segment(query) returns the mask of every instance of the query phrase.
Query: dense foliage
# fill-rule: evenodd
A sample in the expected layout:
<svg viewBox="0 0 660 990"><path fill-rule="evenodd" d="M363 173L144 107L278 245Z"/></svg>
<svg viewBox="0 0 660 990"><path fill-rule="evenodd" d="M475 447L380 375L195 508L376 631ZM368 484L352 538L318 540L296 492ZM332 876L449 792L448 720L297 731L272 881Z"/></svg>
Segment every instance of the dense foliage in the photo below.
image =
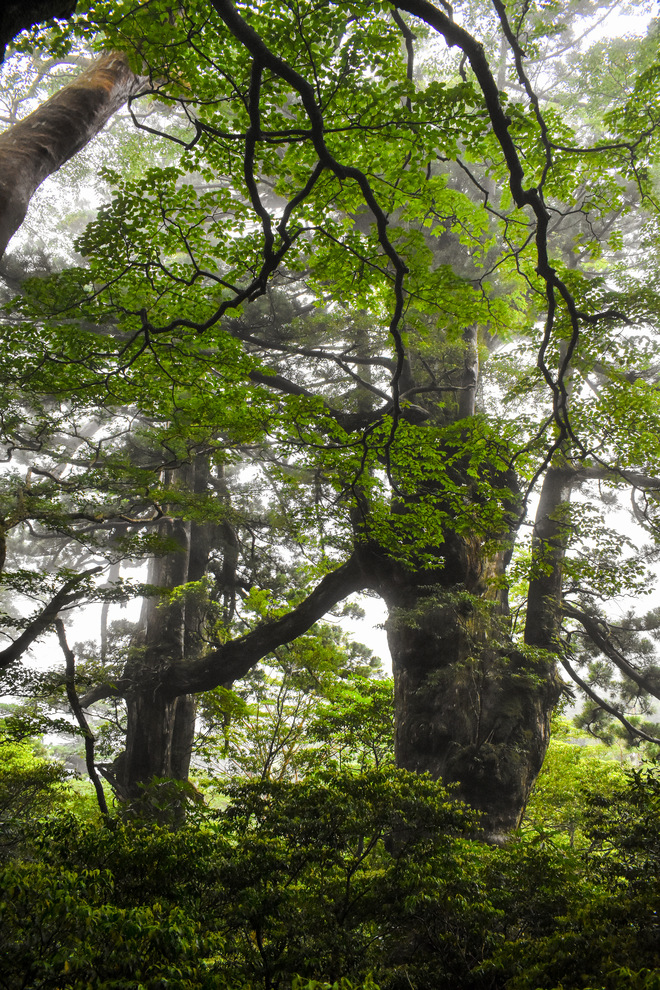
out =
<svg viewBox="0 0 660 990"><path fill-rule="evenodd" d="M660 379L657 173L660 30L641 1L635 38L599 30L610 9L600 0L482 2L249 0L81 0L75 5L40 2L25 17L0 20L0 43L23 27L4 65L0 146L0 245L4 247L34 205L3 263L3 333L0 343L0 551L3 690L9 698L0 733L0 986L4 988L226 988L230 990L618 990L659 990L657 725L659 612L637 604L653 583L660 531ZM337 623L358 613L357 593L381 599L394 669L390 682L369 649L351 641ZM89 791L40 747L56 733L90 779ZM91 608L101 632L73 645L65 621ZM585 704L572 725L556 717L547 759L553 709L580 691ZM139 621L116 617L131 598L143 599ZM60 170L39 204L38 185Z"/></svg>
<svg viewBox="0 0 660 990"><path fill-rule="evenodd" d="M656 987L660 948L656 924L660 787L656 770L626 770L606 753L579 748L573 738L572 771L565 770L549 797L541 781L522 831L503 849L478 842L479 822L429 778L391 769L318 770L301 781L238 779L226 784L221 807L194 805L185 824L174 830L135 817L90 818L69 798L68 809L47 816L37 802L14 813L13 836L22 828L21 850L3 858L0 939L0 985L4 988L226 988L230 990L343 990L463 988L649 990ZM167 791L154 786L150 801L168 803Z"/></svg>

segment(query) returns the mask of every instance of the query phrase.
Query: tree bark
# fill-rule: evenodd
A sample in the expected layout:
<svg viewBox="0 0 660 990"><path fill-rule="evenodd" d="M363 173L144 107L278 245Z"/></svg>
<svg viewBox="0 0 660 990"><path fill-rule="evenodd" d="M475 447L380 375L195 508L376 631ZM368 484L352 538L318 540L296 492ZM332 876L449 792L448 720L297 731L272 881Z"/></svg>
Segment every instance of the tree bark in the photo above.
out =
<svg viewBox="0 0 660 990"><path fill-rule="evenodd" d="M456 785L456 796L484 814L483 831L488 841L499 842L519 824L549 742L549 716L558 697L553 665L533 663L512 647L508 634L506 592L501 588L508 555L504 552L489 557L477 540L471 542L454 537L443 548L445 567L413 573L394 566L385 571L381 556L375 583L388 607L387 634L392 657L395 686L395 747L397 766L417 772L427 772L447 785Z"/></svg>
<svg viewBox="0 0 660 990"><path fill-rule="evenodd" d="M166 671L180 668L199 653L204 608L198 601L181 598L170 601L154 596L144 600L139 631L123 675L128 718L125 749L113 766L113 783L120 798L130 801L139 800L141 788L155 779L188 780L195 729L196 705L193 693L185 692L174 696L165 690ZM151 560L148 582L159 588L173 590L204 577L213 540L207 524L165 518L159 528L159 535L178 544L178 548ZM164 481L197 493L203 493L207 486L209 471L207 458L198 455L192 462L166 474Z"/></svg>
<svg viewBox="0 0 660 990"><path fill-rule="evenodd" d="M545 474L534 526L532 546L532 564L529 588L525 632L525 643L529 646L555 653L557 649L558 637L561 618L561 598L564 556L566 547L567 527L566 514L570 499L572 485L576 476L573 470L561 466L550 466Z"/></svg>
<svg viewBox="0 0 660 990"><path fill-rule="evenodd" d="M156 778L187 779L190 759L190 747L186 757L182 753L194 730L194 717L185 695L180 698L165 697L159 686L160 675L171 665L184 663L185 610L181 601L170 603L158 597L145 598L140 619L140 632L131 648L131 653L124 672L126 682L127 730L125 749L112 767L112 781L120 798L128 801L139 798L141 786ZM152 559L148 582L164 589L175 589L187 582L189 554L189 535L184 523L167 519L160 524L159 536L173 538L181 548Z"/></svg>
<svg viewBox="0 0 660 990"><path fill-rule="evenodd" d="M86 145L104 126L113 114L141 89L144 81L133 73L123 53L113 52L98 57L92 66L22 121L0 134L0 258L4 253L9 242L24 220L32 196L44 179L55 172Z"/></svg>
<svg viewBox="0 0 660 990"><path fill-rule="evenodd" d="M417 772L427 772L447 785L455 785L455 795L483 814L483 834L488 841L498 843L519 824L548 747L550 716L559 695L553 660L528 656L512 646L505 577L519 520L514 472L502 473L484 463L482 470L497 488L511 489L511 503L501 522L501 530L481 537L460 535L447 526L444 543L434 549L438 564L432 568L407 569L389 560L382 551L373 554L373 586L388 605L387 635L392 656L395 687L395 749L397 766Z"/></svg>
<svg viewBox="0 0 660 990"><path fill-rule="evenodd" d="M389 595L388 641L392 655L395 684L396 765L417 772L428 772L446 785L455 784L457 797L484 814L483 831L488 841L499 843L520 821L549 744L549 718L559 695L553 665L531 662L507 642L496 604L484 597L471 607L462 598L463 588L447 588L444 595L431 596L409 587Z"/></svg>

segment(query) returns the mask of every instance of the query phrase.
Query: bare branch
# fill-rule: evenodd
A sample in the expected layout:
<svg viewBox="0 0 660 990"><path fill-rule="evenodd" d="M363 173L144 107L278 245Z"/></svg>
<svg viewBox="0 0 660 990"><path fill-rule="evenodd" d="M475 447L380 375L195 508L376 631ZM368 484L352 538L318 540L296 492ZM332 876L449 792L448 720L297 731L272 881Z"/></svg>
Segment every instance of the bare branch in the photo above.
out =
<svg viewBox="0 0 660 990"><path fill-rule="evenodd" d="M660 745L660 739L651 736L642 730L637 728L625 718L625 716L616 708L597 695L593 690L577 673L569 662L565 657L560 657L560 662L570 676L580 687L598 706L612 715L632 734L649 742Z"/></svg>
<svg viewBox="0 0 660 990"><path fill-rule="evenodd" d="M55 622L58 637L62 651L65 657L66 665L65 688L72 711L82 731L85 743L85 761L88 774L94 786L100 810L103 816L107 817L109 813L103 787L95 767L95 738L83 711L75 686L75 657L68 645L62 620L58 618Z"/></svg>
<svg viewBox="0 0 660 990"><path fill-rule="evenodd" d="M102 571L104 567L98 566L73 577L67 581L40 613L11 645L0 652L0 669L4 669L24 654L40 635L54 623L61 610L84 597L86 590L78 587L90 577Z"/></svg>

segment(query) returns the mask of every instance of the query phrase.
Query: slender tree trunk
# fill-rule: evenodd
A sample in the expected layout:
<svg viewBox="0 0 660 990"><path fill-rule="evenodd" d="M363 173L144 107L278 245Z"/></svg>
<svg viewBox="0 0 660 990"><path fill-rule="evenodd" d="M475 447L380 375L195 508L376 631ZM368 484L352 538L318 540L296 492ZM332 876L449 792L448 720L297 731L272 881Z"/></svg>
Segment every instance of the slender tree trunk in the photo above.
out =
<svg viewBox="0 0 660 990"><path fill-rule="evenodd" d="M164 687L165 674L190 663L200 656L206 612L203 600L198 594L169 601L156 596L146 599L143 606L139 632L123 675L133 683L125 694L128 713L126 749L115 762L113 783L120 797L130 802L139 800L142 787L155 779L188 780L194 737L196 710L195 695L190 693L174 695ZM180 548L151 560L148 582L163 589L175 589L189 583L202 581L207 571L209 553L215 542L217 525L194 521L186 523L175 519L166 519L160 524L160 535L175 541ZM198 455L193 462L170 473L165 479L166 484L176 483L184 489L200 495L207 490L210 476L208 458Z"/></svg>
<svg viewBox="0 0 660 990"><path fill-rule="evenodd" d="M102 606L101 610L100 625L100 634L101 662L105 663L107 658L108 642L108 633L110 605L107 601ZM119 562L115 562L111 566L108 573L108 583L110 584L119 580L121 567Z"/></svg>
<svg viewBox="0 0 660 990"><path fill-rule="evenodd" d="M542 487L534 527L532 549L532 575L529 586L525 636L526 645L556 653L561 615L560 610L564 559L567 533L567 514L575 472L563 466L552 466L547 470Z"/></svg>
<svg viewBox="0 0 660 990"><path fill-rule="evenodd" d="M86 145L104 126L114 113L142 88L144 80L133 74L123 53L113 52L101 56L83 73L26 118L0 135L0 258L4 253L8 242L23 222L32 196L44 179L55 172Z"/></svg>
<svg viewBox="0 0 660 990"><path fill-rule="evenodd" d="M461 390L458 397L458 418L462 419L474 416L476 405L476 396L479 378L478 328L475 324L465 330L463 336L465 344L464 363L461 385Z"/></svg>

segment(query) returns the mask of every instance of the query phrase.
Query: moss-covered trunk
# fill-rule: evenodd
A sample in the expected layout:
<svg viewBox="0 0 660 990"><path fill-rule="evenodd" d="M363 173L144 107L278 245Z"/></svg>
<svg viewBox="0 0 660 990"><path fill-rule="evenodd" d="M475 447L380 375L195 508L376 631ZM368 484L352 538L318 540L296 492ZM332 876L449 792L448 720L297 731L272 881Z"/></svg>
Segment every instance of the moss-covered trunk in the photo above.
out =
<svg viewBox="0 0 660 990"><path fill-rule="evenodd" d="M535 663L508 644L497 605L486 598L470 597L461 586L424 591L412 584L389 595L388 639L392 655L395 684L396 764L457 785L457 796L485 814L484 830L488 838L496 842L519 823L548 746L550 717L558 696L554 665L542 661Z"/></svg>
<svg viewBox="0 0 660 990"><path fill-rule="evenodd" d="M447 529L444 543L436 548L437 566L416 570L387 560L383 554L374 555L374 584L388 606L387 629L395 682L396 763L402 768L427 773L447 784L456 784L456 795L484 814L484 834L496 843L519 824L549 743L550 717L559 694L553 659L540 651L517 650L510 639L505 573L517 520L513 512L509 516L510 532L500 532L495 540L464 536Z"/></svg>

